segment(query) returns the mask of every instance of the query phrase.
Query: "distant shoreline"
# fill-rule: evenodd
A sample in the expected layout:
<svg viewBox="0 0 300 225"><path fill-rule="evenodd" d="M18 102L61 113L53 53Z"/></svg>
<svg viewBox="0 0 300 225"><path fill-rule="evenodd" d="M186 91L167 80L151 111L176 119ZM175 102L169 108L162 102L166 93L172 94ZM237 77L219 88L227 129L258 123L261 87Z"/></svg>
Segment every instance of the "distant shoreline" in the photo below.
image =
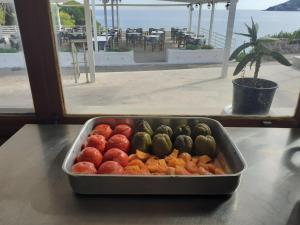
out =
<svg viewBox="0 0 300 225"><path fill-rule="evenodd" d="M283 3L270 7L265 11L289 11L300 12L300 0L291 0L287 1Z"/></svg>
<svg viewBox="0 0 300 225"><path fill-rule="evenodd" d="M259 11L273 12L300 12L300 8L299 10L277 10L267 9L263 9L265 10L261 10Z"/></svg>

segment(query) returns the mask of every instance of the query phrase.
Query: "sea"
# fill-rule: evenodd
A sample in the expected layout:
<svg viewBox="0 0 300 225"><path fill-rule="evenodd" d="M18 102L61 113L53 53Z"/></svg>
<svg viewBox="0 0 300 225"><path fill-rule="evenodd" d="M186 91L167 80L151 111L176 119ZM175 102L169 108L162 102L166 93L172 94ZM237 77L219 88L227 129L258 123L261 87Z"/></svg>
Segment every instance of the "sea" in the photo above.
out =
<svg viewBox="0 0 300 225"><path fill-rule="evenodd" d="M171 7L119 7L119 14L120 26L124 31L127 28L142 28L146 30L151 27L156 28L164 28L169 31L173 27L178 27L183 28L188 26L189 13L187 7L181 6L182 7L175 6ZM300 11L296 12L280 11L270 11L248 10L237 10L236 15L234 30L235 33L244 32L248 32L244 23L251 24L251 16L259 25L259 36L265 36L279 33L281 31L292 32L300 28ZM215 11L214 24L214 31L225 36L227 23L228 11L225 9L219 9ZM202 28L209 29L210 13L209 9L202 10L201 25ZM104 16L103 9L99 8L96 11L96 19L104 26ZM193 11L192 29L195 33L197 29L198 14L198 10ZM236 44L240 44L247 40L245 37L234 35L234 39L236 40ZM108 6L108 23L111 28L111 10Z"/></svg>

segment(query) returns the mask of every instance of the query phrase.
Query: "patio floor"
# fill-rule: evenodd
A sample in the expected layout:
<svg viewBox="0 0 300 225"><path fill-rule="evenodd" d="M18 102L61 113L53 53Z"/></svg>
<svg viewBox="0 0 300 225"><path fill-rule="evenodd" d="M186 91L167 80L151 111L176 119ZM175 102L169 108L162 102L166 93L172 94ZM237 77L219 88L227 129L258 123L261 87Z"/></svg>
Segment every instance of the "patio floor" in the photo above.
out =
<svg viewBox="0 0 300 225"><path fill-rule="evenodd" d="M218 65L210 66L188 65L173 66L169 65L144 65L135 67L127 67L101 68L101 72L96 72L96 83L85 83L85 76L82 75L78 84L74 83L73 75L71 69L66 69L62 70L62 77L65 100L67 109L69 113L133 114L139 113L146 114L194 114L209 115L222 114L225 106L231 104L232 96L232 76L222 79L219 78L221 67ZM270 79L278 83L280 87L276 93L270 114L277 115L292 115L299 95L300 85L300 72L291 67L285 67L272 62L264 63L261 73L262 78ZM0 104L0 108L32 108L32 103L28 80L25 71L0 71L0 93L1 99ZM229 72L230 75L235 67L231 64Z"/></svg>
<svg viewBox="0 0 300 225"><path fill-rule="evenodd" d="M231 104L232 96L232 75L225 79L219 79L221 68L220 66L177 66L172 68L161 66L153 66L156 70L148 66L141 67L136 71L130 71L130 69L116 72L104 71L96 74L96 82L91 84L86 84L83 75L80 84L74 84L73 79L69 76L64 76L64 91L66 100L67 108L70 113L97 113L130 114L140 113L147 114L201 114L205 115L222 114L225 106ZM270 62L265 65L261 72L264 78L271 79L277 82L280 86L273 103L272 114L279 115L292 115L294 111L299 93L300 83L300 72L290 67L286 67ZM232 74L233 68L231 65L229 74Z"/></svg>

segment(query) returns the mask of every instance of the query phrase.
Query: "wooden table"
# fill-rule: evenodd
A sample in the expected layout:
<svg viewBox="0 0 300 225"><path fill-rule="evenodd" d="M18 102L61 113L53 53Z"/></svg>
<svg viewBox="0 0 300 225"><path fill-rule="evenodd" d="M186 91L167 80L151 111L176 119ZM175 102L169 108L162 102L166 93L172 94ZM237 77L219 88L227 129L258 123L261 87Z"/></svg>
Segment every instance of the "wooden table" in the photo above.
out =
<svg viewBox="0 0 300 225"><path fill-rule="evenodd" d="M73 194L66 177L61 168L65 155L81 127L80 125L26 125L0 148L0 225L55 225L70 224L74 225L105 224L120 224L124 225L143 224L226 225L293 225L300 224L300 165L293 165L291 158L293 151L288 149L294 146L300 146L300 129L243 128L227 128L230 134L243 154L249 167L242 176L241 183L237 191L231 196L192 197L184 196L152 196L146 197L138 196L134 197L108 196L81 196Z"/></svg>

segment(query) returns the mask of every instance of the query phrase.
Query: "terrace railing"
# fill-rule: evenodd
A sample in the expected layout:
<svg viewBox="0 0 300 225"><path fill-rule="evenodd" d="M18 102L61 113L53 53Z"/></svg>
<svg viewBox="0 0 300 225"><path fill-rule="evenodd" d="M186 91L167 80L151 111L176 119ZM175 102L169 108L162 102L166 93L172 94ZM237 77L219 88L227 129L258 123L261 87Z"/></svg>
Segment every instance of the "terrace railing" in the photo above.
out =
<svg viewBox="0 0 300 225"><path fill-rule="evenodd" d="M0 26L0 37L9 37L11 35L15 35L19 33L19 27L15 25L11 26Z"/></svg>
<svg viewBox="0 0 300 225"><path fill-rule="evenodd" d="M225 47L226 37L226 36L216 32L213 32L212 34L211 45L216 48L223 48ZM204 35L208 41L209 34L209 30L204 28L200 28L200 34ZM233 38L232 41L231 49L233 50L235 48L236 44L236 39Z"/></svg>

